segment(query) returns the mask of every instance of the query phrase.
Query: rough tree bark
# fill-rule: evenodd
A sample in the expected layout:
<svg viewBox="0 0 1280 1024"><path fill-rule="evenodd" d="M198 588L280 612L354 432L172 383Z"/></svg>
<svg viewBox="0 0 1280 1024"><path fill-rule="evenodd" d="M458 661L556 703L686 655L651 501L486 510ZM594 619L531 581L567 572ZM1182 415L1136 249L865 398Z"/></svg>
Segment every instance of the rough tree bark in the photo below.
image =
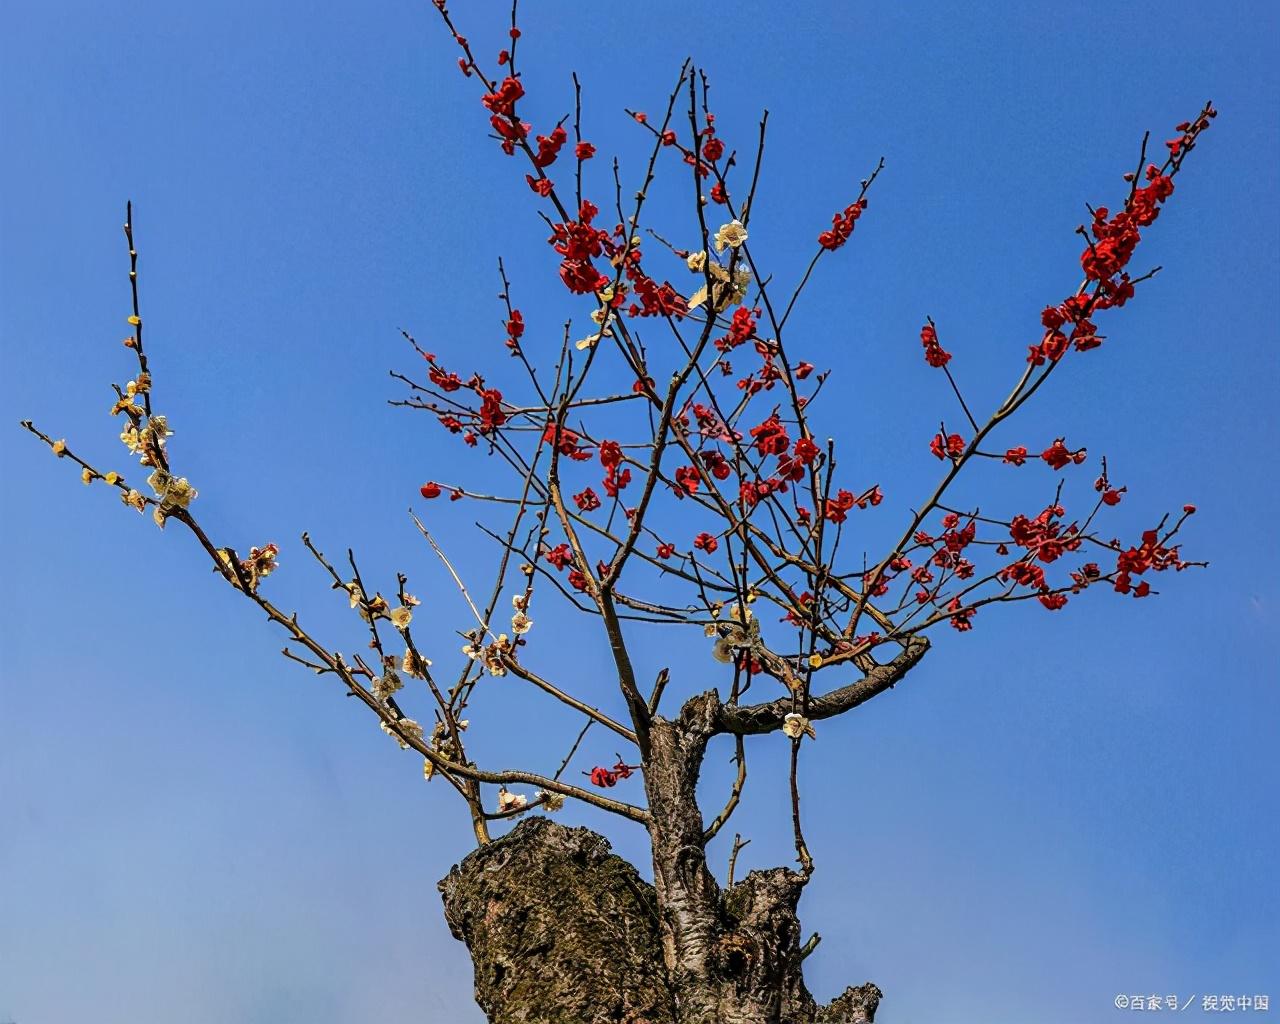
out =
<svg viewBox="0 0 1280 1024"><path fill-rule="evenodd" d="M653 719L651 769L646 773L655 884L645 882L633 866L610 852L608 841L586 828L566 828L541 817L526 819L507 836L473 851L439 884L452 934L466 943L475 964L476 999L494 1024L831 1024L872 1022L881 993L872 983L850 988L827 1007L819 1007L803 983L801 933L796 907L807 876L785 867L753 872L724 891L706 866L703 819L695 797L699 769L719 704L713 695L690 701L677 720Z"/></svg>

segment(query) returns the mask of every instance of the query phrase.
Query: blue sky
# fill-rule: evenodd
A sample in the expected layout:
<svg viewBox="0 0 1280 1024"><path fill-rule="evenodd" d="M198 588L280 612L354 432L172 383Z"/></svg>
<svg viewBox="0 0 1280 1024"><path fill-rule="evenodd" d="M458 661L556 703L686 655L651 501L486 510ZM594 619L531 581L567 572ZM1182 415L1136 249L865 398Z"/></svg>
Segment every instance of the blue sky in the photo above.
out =
<svg viewBox="0 0 1280 1024"><path fill-rule="evenodd" d="M453 479L478 468L419 414L390 408L388 368L414 368L398 329L459 364L498 365L501 340L495 257L504 255L532 334L551 343L570 314L521 174L486 141L484 115L429 4L49 3L9 9L0 54L6 160L0 166L0 321L12 427L0 433L6 487L0 742L0 1013L25 1024L183 1019L192 1024L482 1020L470 999L469 960L443 924L434 884L467 848L462 809L332 688L279 658L280 636L212 577L188 538L124 511L16 429L23 416L121 470L107 384L126 378L123 204L134 199L150 351L182 470L199 486L203 520L238 548L275 539L284 550L271 593L347 650L361 640L296 539L304 528L329 552L353 545L385 590L399 568L411 574L437 650L453 651L465 611L404 514L423 478ZM1211 97L1222 111L1140 252L1166 269L1106 325L1107 344L1060 375L1018 428L1019 438L1079 437L1130 487L1116 528L1132 534L1165 509L1198 503L1185 543L1212 568L1162 581L1160 598L1137 603L1097 593L1054 615L1029 607L988 610L970 636L946 636L906 684L823 732L808 756L807 836L819 866L801 914L825 938L808 965L819 998L871 977L886 990L886 1024L1064 1024L1113 1018L1116 993L1280 993L1280 906L1276 894L1277 585L1267 557L1275 511L1278 99L1273 5L1170 3L1121 15L1110 3L683 5L662 0L623 16L606 5L528 4L522 60L533 118L545 124L568 110L570 68L584 80L586 134L637 175L641 139L620 108L658 108L688 53L707 67L722 134L745 145L765 105L773 127L752 241L785 279L796 272L816 233L880 156L888 163L853 243L822 269L794 331L835 375L825 426L890 497L866 522L867 547L891 533L938 472L924 448L948 396L919 360L918 325L933 315L972 402L987 408L1007 391L1041 306L1075 286L1083 202L1115 204L1144 129L1159 138ZM481 761L557 765L574 724L512 686L478 699ZM782 747L753 746L743 868L788 862ZM574 651L562 678L595 695L606 667L601 643L577 620L549 615L541 657ZM465 506L431 505L432 525L465 569L491 564ZM646 672L665 654L684 693L709 685L705 648L647 646ZM502 27L497 6L455 4L479 54L495 53ZM619 851L648 868L640 830L567 808L563 820L606 828ZM729 751L712 750L707 805L724 789ZM609 194L604 159L590 188ZM612 761L609 743L583 756Z"/></svg>

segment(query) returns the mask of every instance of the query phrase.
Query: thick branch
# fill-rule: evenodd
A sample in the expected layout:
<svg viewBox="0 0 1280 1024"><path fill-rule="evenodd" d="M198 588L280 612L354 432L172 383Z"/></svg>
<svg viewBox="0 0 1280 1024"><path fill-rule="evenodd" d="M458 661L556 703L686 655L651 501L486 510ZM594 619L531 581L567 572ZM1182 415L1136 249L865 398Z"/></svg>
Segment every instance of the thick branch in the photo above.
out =
<svg viewBox="0 0 1280 1024"><path fill-rule="evenodd" d="M860 680L810 700L806 712L808 719L817 720L835 717L867 701L897 684L923 657L930 645L926 637L916 636L909 642L903 652L887 664L875 667ZM719 705L713 728L715 732L742 735L767 733L780 729L787 714L796 710L791 698L781 698L774 701L751 705Z"/></svg>

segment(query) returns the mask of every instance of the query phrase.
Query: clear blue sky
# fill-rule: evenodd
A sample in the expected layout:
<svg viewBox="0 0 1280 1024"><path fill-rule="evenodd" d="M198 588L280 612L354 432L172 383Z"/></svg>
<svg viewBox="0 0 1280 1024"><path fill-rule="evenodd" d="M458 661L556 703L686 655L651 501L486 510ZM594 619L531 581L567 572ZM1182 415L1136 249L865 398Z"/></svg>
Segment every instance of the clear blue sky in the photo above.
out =
<svg viewBox="0 0 1280 1024"><path fill-rule="evenodd" d="M0 710L0 1013L25 1024L183 1020L189 1024L343 1024L373 1020L476 1022L466 951L447 934L434 886L467 845L462 808L331 687L279 658L280 637L212 577L188 537L127 513L16 429L23 416L122 469L106 384L126 377L123 203L134 198L150 349L179 464L201 490L200 512L229 544L282 543L272 594L349 650L361 641L296 540L304 528L328 551L354 544L385 590L398 567L412 574L438 651L453 651L464 612L403 513L423 478L454 478L471 465L422 416L388 408L388 367L413 367L397 328L465 364L501 344L494 257L505 254L533 336L549 340L570 313L520 174L484 137L484 115L427 0L361 4L8 4L1 44L0 284L9 427L0 432L5 487ZM766 105L774 126L753 243L788 277L824 222L881 154L888 163L854 243L822 271L801 327L842 390L827 424L890 495L867 530L890 530L938 471L923 447L947 398L919 359L918 324L932 314L977 405L1004 394L1039 308L1075 285L1083 202L1114 204L1143 129L1162 134L1211 97L1222 111L1143 250L1166 270L1106 326L1109 343L1068 370L1024 421L1023 438L1080 437L1131 489L1116 522L1130 533L1188 499L1201 506L1185 540L1213 568L1162 581L1163 596L1140 603L1098 594L1053 616L1032 606L990 611L970 636L946 636L906 684L824 732L809 754L808 840L820 865L801 912L825 940L808 965L819 998L871 977L886 990L885 1024L1073 1024L1117 1018L1116 993L1280 993L1280 903L1277 899L1277 585L1269 554L1275 526L1278 91L1274 5L1168 3L1130 11L1105 3L702 5L662 1L638 6L529 3L522 45L532 113L544 123L567 110L570 68L585 81L587 130L604 154L638 152L621 107L657 108L686 53L706 64L723 134L745 142ZM503 694L519 721L486 704L481 760L557 764L568 723L512 689ZM743 867L788 862L780 748L753 750ZM581 650L562 672L592 694L607 670L599 643L568 618L549 622ZM434 523L465 566L488 564L464 507L433 506ZM497 51L499 5L454 5L481 54ZM563 820L607 827L619 850L648 868L640 830L569 809ZM699 647L672 664L687 691L707 682ZM714 751L707 803L723 788L728 751Z"/></svg>

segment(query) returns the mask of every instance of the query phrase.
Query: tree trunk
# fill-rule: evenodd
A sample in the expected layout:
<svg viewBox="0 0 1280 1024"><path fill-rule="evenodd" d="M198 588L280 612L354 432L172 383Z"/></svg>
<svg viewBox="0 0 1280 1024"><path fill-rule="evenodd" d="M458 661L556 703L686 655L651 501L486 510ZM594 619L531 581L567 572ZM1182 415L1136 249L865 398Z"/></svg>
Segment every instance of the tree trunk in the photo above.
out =
<svg viewBox="0 0 1280 1024"><path fill-rule="evenodd" d="M796 905L804 878L785 868L755 871L723 893L705 865L701 842L654 856L662 862L660 888L643 881L633 866L610 852L608 841L586 828L565 828L541 816L530 816L506 836L471 852L440 884L447 921L455 937L466 943L474 962L476 999L493 1024L804 1024L862 1024L873 1021L881 992L871 983L849 990L828 1006L819 1009L803 984ZM664 892L674 903L662 907Z"/></svg>

